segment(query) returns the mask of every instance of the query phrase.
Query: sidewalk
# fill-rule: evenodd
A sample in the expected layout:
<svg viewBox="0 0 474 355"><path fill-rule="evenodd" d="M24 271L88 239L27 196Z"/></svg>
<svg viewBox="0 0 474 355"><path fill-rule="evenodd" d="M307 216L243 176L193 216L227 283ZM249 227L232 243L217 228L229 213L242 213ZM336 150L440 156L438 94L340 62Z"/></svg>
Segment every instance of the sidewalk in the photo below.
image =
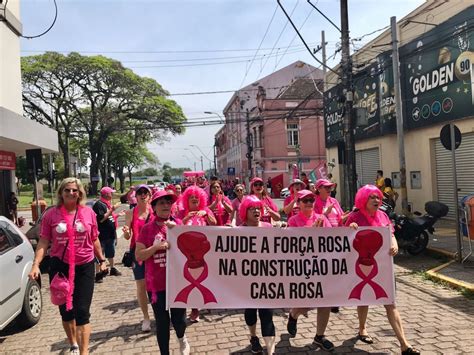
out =
<svg viewBox="0 0 474 355"><path fill-rule="evenodd" d="M464 263L459 263L455 258L458 249L456 237L456 227L454 221L440 220L435 224L435 231L428 245L428 250L433 253L447 256L453 260L428 271L427 273L433 278L447 283L456 288L463 288L474 292L474 256L472 255L466 259ZM463 237L463 258L467 256L470 252L469 245L469 241L467 237ZM474 240L470 242L474 244Z"/></svg>

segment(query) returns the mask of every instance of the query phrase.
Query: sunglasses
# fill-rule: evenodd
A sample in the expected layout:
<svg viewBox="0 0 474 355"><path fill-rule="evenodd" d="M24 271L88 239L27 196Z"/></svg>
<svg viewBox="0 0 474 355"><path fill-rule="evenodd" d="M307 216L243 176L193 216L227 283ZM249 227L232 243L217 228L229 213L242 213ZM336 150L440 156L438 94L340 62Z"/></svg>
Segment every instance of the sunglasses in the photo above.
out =
<svg viewBox="0 0 474 355"><path fill-rule="evenodd" d="M136 196L137 195L149 194L149 191L145 189L140 189L136 192Z"/></svg>
<svg viewBox="0 0 474 355"><path fill-rule="evenodd" d="M263 183L261 183L257 182L259 183L254 183L253 186L258 187L262 187L263 185Z"/></svg>
<svg viewBox="0 0 474 355"><path fill-rule="evenodd" d="M160 199L157 201L157 204L171 204L173 203L173 199L169 197L165 197Z"/></svg>
<svg viewBox="0 0 474 355"><path fill-rule="evenodd" d="M302 199L299 201L305 204L310 203L314 203L315 201L315 199L313 198L304 198L306 199Z"/></svg>
<svg viewBox="0 0 474 355"><path fill-rule="evenodd" d="M65 191L67 193L76 193L80 190L77 189L74 189L66 188L62 191Z"/></svg>
<svg viewBox="0 0 474 355"><path fill-rule="evenodd" d="M243 189L237 189L234 191L239 192L243 192Z"/></svg>

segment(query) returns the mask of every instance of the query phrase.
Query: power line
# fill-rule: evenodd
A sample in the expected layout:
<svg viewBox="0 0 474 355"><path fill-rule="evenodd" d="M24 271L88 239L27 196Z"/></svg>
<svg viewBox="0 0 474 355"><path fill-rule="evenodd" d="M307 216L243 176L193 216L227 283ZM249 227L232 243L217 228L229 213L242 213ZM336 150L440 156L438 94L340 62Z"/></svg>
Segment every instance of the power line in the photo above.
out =
<svg viewBox="0 0 474 355"><path fill-rule="evenodd" d="M53 0L55 8L55 13L53 21L49 27L43 32L37 35L30 36L26 36L22 35L20 36L26 39L32 39L40 37L46 34L52 29L56 22L58 15L58 8L56 2L56 0ZM5 3L5 7L6 9L6 5Z"/></svg>

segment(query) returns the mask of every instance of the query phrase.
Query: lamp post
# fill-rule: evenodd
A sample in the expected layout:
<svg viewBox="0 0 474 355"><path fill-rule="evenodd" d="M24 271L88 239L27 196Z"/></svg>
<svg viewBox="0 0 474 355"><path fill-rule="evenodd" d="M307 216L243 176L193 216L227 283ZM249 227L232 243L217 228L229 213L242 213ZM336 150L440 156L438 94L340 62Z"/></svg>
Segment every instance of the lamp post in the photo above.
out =
<svg viewBox="0 0 474 355"><path fill-rule="evenodd" d="M219 113L210 111L204 111L205 114L215 115L218 116L222 124L224 123L224 119L223 118Z"/></svg>

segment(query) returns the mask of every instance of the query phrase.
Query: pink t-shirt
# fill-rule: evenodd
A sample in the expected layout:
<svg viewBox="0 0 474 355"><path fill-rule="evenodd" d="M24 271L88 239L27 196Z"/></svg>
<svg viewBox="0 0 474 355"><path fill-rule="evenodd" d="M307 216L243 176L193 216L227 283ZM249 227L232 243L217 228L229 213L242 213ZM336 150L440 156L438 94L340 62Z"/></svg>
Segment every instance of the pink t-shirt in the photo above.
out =
<svg viewBox="0 0 474 355"><path fill-rule="evenodd" d="M216 208L212 210L217 222L216 226L223 226L231 222L230 219L230 215L226 210L223 204L224 203L220 203L220 207L216 206ZM231 201L225 196L223 196L224 201L229 205L231 205Z"/></svg>
<svg viewBox="0 0 474 355"><path fill-rule="evenodd" d="M339 203L336 199L332 197L328 197L325 201L318 196L317 195L314 206L314 209L316 213L322 214L325 207L330 205L332 202L333 207L327 217L329 221L333 227L342 226L342 217L344 213Z"/></svg>
<svg viewBox="0 0 474 355"><path fill-rule="evenodd" d="M377 220L371 222L359 211L355 211L350 213L345 223L346 227L347 226L354 222L358 224L358 226L390 226L391 233L394 233L394 227L392 223L388 217L384 212L378 210L376 213Z"/></svg>
<svg viewBox="0 0 474 355"><path fill-rule="evenodd" d="M238 198L234 198L236 199L232 200L232 207L235 212L235 218L236 222L235 224L236 226L240 226L242 223L242 221L240 217L239 210L241 202ZM244 196L243 198L245 198ZM243 199L242 200L243 202Z"/></svg>
<svg viewBox="0 0 474 355"><path fill-rule="evenodd" d="M268 209L270 209L274 211L274 212L278 212L278 208L271 198L269 196L265 196L262 200L264 207L264 212L262 216L261 217L261 221L264 222L271 223L271 216L267 210Z"/></svg>
<svg viewBox="0 0 474 355"><path fill-rule="evenodd" d="M308 218L305 216L300 212L296 215L295 215L288 220L288 226L291 227L311 227L318 218L322 217L323 221L323 223L322 227L332 227L329 221L324 215L318 214L313 211L312 215Z"/></svg>
<svg viewBox="0 0 474 355"><path fill-rule="evenodd" d="M206 216L198 217L200 216L194 216L187 221L185 225L202 226L206 226L208 225L207 218ZM185 209L181 210L178 216L178 217L181 221L183 219L187 216L184 210ZM214 217L214 215L212 211L207 207L206 206L203 210L209 215Z"/></svg>
<svg viewBox="0 0 474 355"><path fill-rule="evenodd" d="M164 291L166 288L166 250L160 250L147 259L145 261L145 279L147 291L154 292ZM159 223L155 220L144 225L136 242L142 244L147 248L151 247L154 244L155 240L161 241L167 240L167 228L163 223ZM175 219L173 220L177 225L181 224L181 220Z"/></svg>
<svg viewBox="0 0 474 355"><path fill-rule="evenodd" d="M97 226L96 215L92 209L88 207L80 207L80 211L78 211L74 225L75 227L75 239L74 243L75 253L75 265L81 265L89 262L94 259L94 242L98 237L98 230ZM68 240L68 236L66 230L68 222L64 220L59 208L51 208L45 214L41 223L41 230L40 234L41 238L48 240L51 244L50 256L61 259L64 253L64 262L69 264L69 252L64 252ZM71 223L74 219L74 213L68 215Z"/></svg>
<svg viewBox="0 0 474 355"><path fill-rule="evenodd" d="M131 230L132 228L132 237L130 241L130 249L134 249L136 245L136 241L143 226L150 221L154 220L154 215L151 206L148 207L148 216L144 219L138 217L138 206L137 206L133 208L132 213Z"/></svg>
<svg viewBox="0 0 474 355"><path fill-rule="evenodd" d="M295 203L293 209L289 212L288 217L288 219L297 214L300 210L298 203ZM288 205L295 199L293 195L291 195L286 198L285 198L283 206L287 206Z"/></svg>

